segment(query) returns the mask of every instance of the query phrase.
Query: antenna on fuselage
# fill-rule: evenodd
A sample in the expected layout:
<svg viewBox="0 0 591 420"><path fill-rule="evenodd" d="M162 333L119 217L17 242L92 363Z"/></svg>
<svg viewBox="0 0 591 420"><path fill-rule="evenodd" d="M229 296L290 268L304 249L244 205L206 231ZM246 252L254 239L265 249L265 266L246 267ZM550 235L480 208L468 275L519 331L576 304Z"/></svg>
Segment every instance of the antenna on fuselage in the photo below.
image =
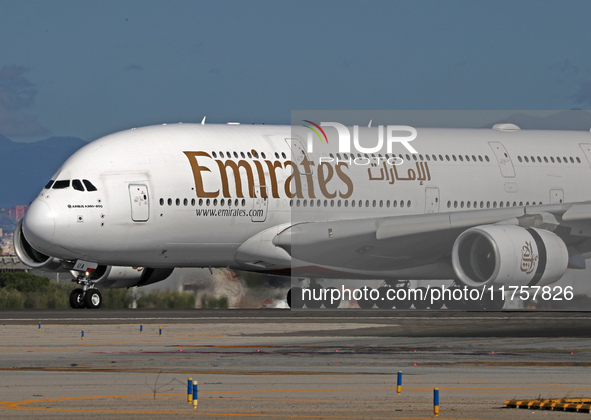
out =
<svg viewBox="0 0 591 420"><path fill-rule="evenodd" d="M368 128L371 128L372 122L374 120L370 120L369 125L368 123Z"/></svg>
<svg viewBox="0 0 591 420"><path fill-rule="evenodd" d="M206 117L207 116L204 116L201 122L201 125L205 125Z"/></svg>

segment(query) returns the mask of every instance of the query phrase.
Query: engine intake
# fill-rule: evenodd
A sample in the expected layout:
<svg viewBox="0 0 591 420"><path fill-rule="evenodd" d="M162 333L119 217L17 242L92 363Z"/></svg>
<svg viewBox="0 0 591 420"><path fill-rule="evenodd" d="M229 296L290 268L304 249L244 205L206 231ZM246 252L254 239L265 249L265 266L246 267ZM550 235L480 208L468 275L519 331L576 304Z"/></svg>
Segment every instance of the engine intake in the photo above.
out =
<svg viewBox="0 0 591 420"><path fill-rule="evenodd" d="M544 230L533 228L525 228L509 225L483 225L466 230L455 241L452 252L452 261L454 270L460 281L470 287L480 287L495 284L518 285L547 285L561 278L566 270L569 258L567 248L563 241L554 233Z"/></svg>
<svg viewBox="0 0 591 420"><path fill-rule="evenodd" d="M26 239L22 230L22 224L23 220L21 219L18 223L14 233L14 246L16 254L23 263L28 266L35 269L41 269L49 271L66 271L62 266L61 262L59 259L45 255L33 248Z"/></svg>

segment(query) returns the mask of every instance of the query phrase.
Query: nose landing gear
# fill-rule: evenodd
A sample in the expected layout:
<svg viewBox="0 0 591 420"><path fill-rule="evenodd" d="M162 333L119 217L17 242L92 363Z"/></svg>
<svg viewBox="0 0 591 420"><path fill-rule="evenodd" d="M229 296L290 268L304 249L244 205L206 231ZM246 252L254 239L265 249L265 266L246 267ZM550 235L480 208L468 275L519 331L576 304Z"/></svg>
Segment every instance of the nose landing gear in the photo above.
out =
<svg viewBox="0 0 591 420"><path fill-rule="evenodd" d="M92 309L97 309L101 307L102 303L102 296L99 290L94 288L94 284L90 279L91 273L87 272L83 275L80 275L72 280L83 286L80 288L75 289L71 292L69 300L70 304L73 309L81 309L85 308Z"/></svg>

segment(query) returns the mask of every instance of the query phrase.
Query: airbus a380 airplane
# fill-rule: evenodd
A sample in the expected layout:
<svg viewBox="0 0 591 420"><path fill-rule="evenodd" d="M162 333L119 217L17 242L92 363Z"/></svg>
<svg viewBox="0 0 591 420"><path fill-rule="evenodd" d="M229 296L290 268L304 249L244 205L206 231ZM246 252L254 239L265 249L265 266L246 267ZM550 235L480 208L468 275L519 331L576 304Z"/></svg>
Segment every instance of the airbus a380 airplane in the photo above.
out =
<svg viewBox="0 0 591 420"><path fill-rule="evenodd" d="M109 135L86 145L68 159L32 203L14 235L17 254L24 263L33 268L70 270L82 287L71 292L71 307L98 308L102 298L96 287L110 288L140 286L166 279L175 267L216 267L309 278L384 279L386 288L399 286L409 279L455 279L456 285L477 288L508 285L541 286L560 280L568 267L582 269L591 250L591 132L522 130L511 124L500 124L491 129L416 129L415 155L396 143L391 153L333 153L318 141L312 154L306 146L309 137L305 127L294 131L291 126L175 124L137 128ZM410 302L361 302L363 306L410 307ZM504 304L487 302L482 306L498 309Z"/></svg>

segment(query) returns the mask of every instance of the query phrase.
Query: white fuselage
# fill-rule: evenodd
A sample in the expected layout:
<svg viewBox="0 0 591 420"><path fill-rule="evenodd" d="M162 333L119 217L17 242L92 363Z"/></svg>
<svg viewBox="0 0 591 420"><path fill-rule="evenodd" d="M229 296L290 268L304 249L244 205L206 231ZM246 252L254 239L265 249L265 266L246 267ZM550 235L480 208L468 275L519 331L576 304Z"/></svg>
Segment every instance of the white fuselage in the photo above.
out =
<svg viewBox="0 0 591 420"><path fill-rule="evenodd" d="M54 188L44 189L32 204L23 224L24 235L37 250L59 259L91 261L107 265L161 267L191 267L218 266L265 271L264 266L248 265L237 254L241 246L267 229L277 229L305 221L360 219L390 216L528 206L564 202L579 202L591 199L591 167L591 133L585 132L466 129L418 129L418 138L412 143L419 153L411 156L402 145L391 152L405 161L400 166L356 164L347 155L330 163L321 163L318 158L330 156L319 144L308 157L313 164L306 168L293 156L289 141L294 135L290 126L175 124L134 129L110 135L89 144L70 157L51 180L58 181L89 180L96 189ZM290 268L287 254L284 267L274 266L273 272ZM347 269L334 274L347 277ZM348 273L357 278L360 273Z"/></svg>

